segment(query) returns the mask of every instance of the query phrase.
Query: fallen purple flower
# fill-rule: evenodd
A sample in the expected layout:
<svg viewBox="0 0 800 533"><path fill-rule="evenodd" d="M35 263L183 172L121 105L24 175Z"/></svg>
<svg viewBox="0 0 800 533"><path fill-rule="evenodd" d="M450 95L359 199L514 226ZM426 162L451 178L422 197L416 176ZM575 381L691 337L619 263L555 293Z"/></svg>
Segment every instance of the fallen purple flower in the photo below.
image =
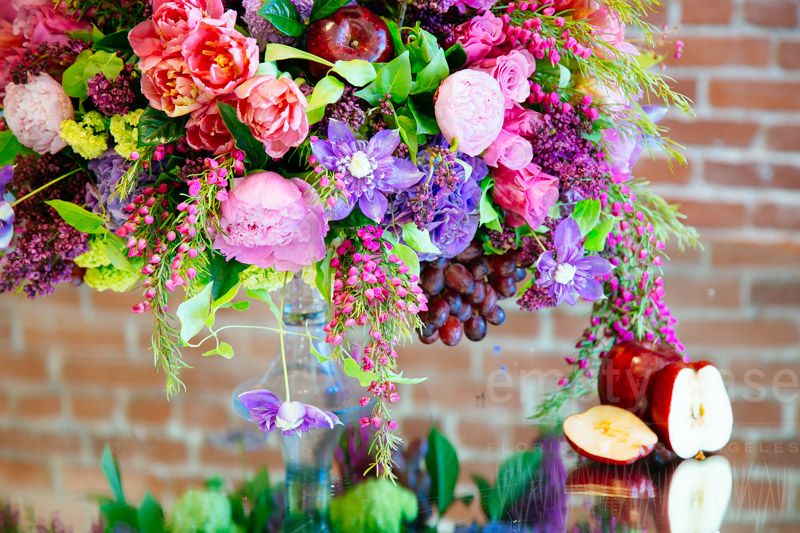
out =
<svg viewBox="0 0 800 533"><path fill-rule="evenodd" d="M336 424L341 424L339 418L333 413L321 410L316 407L296 401L282 402L272 391L260 389L242 393L239 398L247 409L253 421L257 423L266 433L276 429L288 436L301 434L315 428L326 428L333 429Z"/></svg>

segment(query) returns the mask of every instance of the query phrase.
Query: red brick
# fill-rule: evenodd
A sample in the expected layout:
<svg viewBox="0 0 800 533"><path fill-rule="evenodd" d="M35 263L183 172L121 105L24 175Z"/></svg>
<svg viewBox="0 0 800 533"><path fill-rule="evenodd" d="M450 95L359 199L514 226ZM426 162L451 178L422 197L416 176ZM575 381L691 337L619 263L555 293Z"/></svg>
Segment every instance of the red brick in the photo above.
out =
<svg viewBox="0 0 800 533"><path fill-rule="evenodd" d="M17 397L17 404L16 413L18 417L25 419L58 418L63 412L61 396L57 393L53 392L35 392L37 393L22 394Z"/></svg>
<svg viewBox="0 0 800 533"><path fill-rule="evenodd" d="M454 368L461 368L469 370L471 362L471 343L465 339L456 346L450 347L438 342L432 345L424 345L414 337L414 342L406 344L400 348L398 360L401 367L407 376L425 376L442 373L449 373Z"/></svg>
<svg viewBox="0 0 800 533"><path fill-rule="evenodd" d="M732 228L741 227L746 222L746 210L744 205L739 203L725 203L713 201L674 199L668 199L671 203L678 204L680 208L680 212L687 217L685 221L686 224L700 228Z"/></svg>
<svg viewBox="0 0 800 533"><path fill-rule="evenodd" d="M46 357L36 352L29 352L15 355L0 353L0 368L2 368L2 372L0 372L0 382L5 381L17 383L22 382L35 382L39 383L46 382L48 377L47 361Z"/></svg>
<svg viewBox="0 0 800 533"><path fill-rule="evenodd" d="M158 463L168 465L178 465L184 463L187 457L187 450L186 443L182 441L158 437L147 438L139 452L143 454L144 458L147 463Z"/></svg>
<svg viewBox="0 0 800 533"><path fill-rule="evenodd" d="M725 185L744 186L770 186L769 182L763 177L754 163L744 163L736 164L714 161L706 161L704 164L704 177L707 182Z"/></svg>
<svg viewBox="0 0 800 533"><path fill-rule="evenodd" d="M766 133L766 144L768 148L775 150L795 152L800 152L800 124L794 124L792 125L783 125L770 127ZM800 46L798 46L798 55L800 58Z"/></svg>
<svg viewBox="0 0 800 533"><path fill-rule="evenodd" d="M798 5L796 0L748 0L744 6L744 12L745 20L753 24L762 26L791 28L797 25L797 17Z"/></svg>
<svg viewBox="0 0 800 533"><path fill-rule="evenodd" d="M158 390L163 388L164 376L151 366L138 365L125 360L82 357L71 357L63 360L62 376L65 383L69 385L90 385L106 387L133 388L146 388L152 390Z"/></svg>
<svg viewBox="0 0 800 533"><path fill-rule="evenodd" d="M762 306L788 306L795 307L800 306L800 279L793 280L761 280L753 282L750 299L752 303Z"/></svg>
<svg viewBox="0 0 800 533"><path fill-rule="evenodd" d="M751 146L759 125L752 122L736 122L702 118L691 121L666 120L662 123L668 130L668 136L684 145L713 146L729 146L742 147Z"/></svg>
<svg viewBox="0 0 800 533"><path fill-rule="evenodd" d="M797 472L800 471L800 441L794 440L783 440L779 441L760 441L757 446L756 461L761 464L769 465L771 467L777 467L785 469L793 469Z"/></svg>
<svg viewBox="0 0 800 533"><path fill-rule="evenodd" d="M789 203L766 203L756 206L753 217L753 224L760 227L768 227L782 229L800 229L800 209L797 205Z"/></svg>
<svg viewBox="0 0 800 533"><path fill-rule="evenodd" d="M50 476L46 462L41 461L24 461L0 459L0 486L4 487L4 492L9 490L13 494L14 491L27 489L46 490L50 489Z"/></svg>
<svg viewBox="0 0 800 533"><path fill-rule="evenodd" d="M644 178L656 184L683 184L688 183L692 168L692 164L682 165L674 162L670 165L668 161L662 158L654 159L645 154L639 159L635 169L634 174L638 177Z"/></svg>
<svg viewBox="0 0 800 533"><path fill-rule="evenodd" d="M507 437L509 433L509 425L490 421L484 422L478 422L471 419L467 418L460 421L458 432L460 446L468 448L478 451L489 456L494 455L503 450L507 447Z"/></svg>
<svg viewBox="0 0 800 533"><path fill-rule="evenodd" d="M673 274L665 277L666 299L670 304L679 308L691 307L728 308L737 308L741 304L740 291L740 284L738 279L728 279L717 276L712 278L702 277L679 277Z"/></svg>
<svg viewBox="0 0 800 533"><path fill-rule="evenodd" d="M5 415L9 412L11 403L9 398L5 392L0 391L0 415Z"/></svg>
<svg viewBox="0 0 800 533"><path fill-rule="evenodd" d="M233 468L246 469L255 465L259 468L268 467L270 472L281 471L284 467L283 459L280 450L269 448L261 448L257 450L249 450L245 452L239 451L234 448L228 449L223 449L206 443L200 450L199 459L204 466L212 470L225 468L229 469Z"/></svg>
<svg viewBox="0 0 800 533"><path fill-rule="evenodd" d="M680 59L670 61L673 65L681 67L700 66L746 65L759 66L768 65L771 61L771 44L768 38L742 37L737 36L727 37L696 37L679 35L685 44L683 53Z"/></svg>
<svg viewBox="0 0 800 533"><path fill-rule="evenodd" d="M529 338L535 337L538 333L539 329L539 321L536 315L532 313L523 311L516 306L512 300L502 302L501 307L505 310L507 318L506 322L499 329L489 326L493 333L502 333L503 337L512 336L519 336Z"/></svg>
<svg viewBox="0 0 800 533"><path fill-rule="evenodd" d="M735 510L740 509L757 511L761 513L772 511L783 510L786 499L784 481L784 476L776 476L772 479L765 480L755 479L749 479L745 476L734 476L734 491L731 500L731 507Z"/></svg>
<svg viewBox="0 0 800 533"><path fill-rule="evenodd" d="M782 41L779 46L778 61L781 67L791 69L800 69L800 41Z"/></svg>
<svg viewBox="0 0 800 533"><path fill-rule="evenodd" d="M730 21L733 8L730 0L715 0L711 2L697 2L694 0L682 0L681 4L682 10L681 22L684 24L726 24Z"/></svg>
<svg viewBox="0 0 800 533"><path fill-rule="evenodd" d="M103 393L89 393L73 392L70 397L71 411L73 418L80 421L93 422L111 421L116 405L116 399L114 394L109 392Z"/></svg>
<svg viewBox="0 0 800 533"><path fill-rule="evenodd" d="M554 334L557 339L564 339L573 344L577 339L590 324L589 311L584 314L573 314L567 313L558 308L553 312Z"/></svg>
<svg viewBox="0 0 800 533"><path fill-rule="evenodd" d="M723 267L778 267L793 268L800 263L800 243L791 241L777 242L727 241L714 241L706 239L705 244L711 247L712 265Z"/></svg>
<svg viewBox="0 0 800 533"><path fill-rule="evenodd" d="M717 349L751 347L762 349L770 347L793 346L800 340L797 327L792 321L780 319L771 320L761 319L745 320L741 319L731 320L704 320L697 319L680 321L677 330L680 337L685 344L692 345L713 346Z"/></svg>
<svg viewBox="0 0 800 533"><path fill-rule="evenodd" d="M36 431L15 427L17 428L0 429L0 441L3 445L3 449L25 456L35 457L40 460L54 455L73 456L79 453L81 445L78 435L61 431Z"/></svg>
<svg viewBox="0 0 800 533"><path fill-rule="evenodd" d="M731 107L751 109L761 109L775 111L800 111L800 82L765 80L752 80L712 79L709 90L711 104L715 107Z"/></svg>
<svg viewBox="0 0 800 533"><path fill-rule="evenodd" d="M135 396L130 399L128 404L127 413L128 421L133 424L140 424L150 426L162 426L168 422L172 414L172 406L163 394L156 396Z"/></svg>
<svg viewBox="0 0 800 533"><path fill-rule="evenodd" d="M796 189L800 188L800 167L788 165L776 165L771 167L771 185L776 188L785 188Z"/></svg>
<svg viewBox="0 0 800 533"><path fill-rule="evenodd" d="M230 410L227 405L223 405L221 400L227 400L227 397L220 398L220 401L210 401L203 399L192 399L187 397L181 399L182 425L187 428L201 428L208 431L225 431L230 425L230 419L229 414ZM193 395L191 391L187 394Z"/></svg>
<svg viewBox="0 0 800 533"><path fill-rule="evenodd" d="M782 417L783 407L779 402L773 401L749 401L741 399L732 401L735 431L752 430L757 430L778 431L782 429L783 425Z"/></svg>

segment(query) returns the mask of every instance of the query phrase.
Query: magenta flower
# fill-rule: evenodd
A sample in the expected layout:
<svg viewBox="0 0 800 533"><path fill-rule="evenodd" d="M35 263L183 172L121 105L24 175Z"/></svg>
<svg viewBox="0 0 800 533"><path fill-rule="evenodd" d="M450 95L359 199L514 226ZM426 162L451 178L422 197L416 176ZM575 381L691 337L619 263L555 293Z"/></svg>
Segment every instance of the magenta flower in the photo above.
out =
<svg viewBox="0 0 800 533"><path fill-rule="evenodd" d="M242 393L239 398L247 409L253 421L257 423L266 433L277 429L287 436L298 435L315 428L324 428L333 429L336 424L341 424L339 418L334 414L297 401L282 402L275 394L268 390L261 389Z"/></svg>
<svg viewBox="0 0 800 533"><path fill-rule="evenodd" d="M584 256L585 252L581 239L581 233L577 222L572 218L566 218L559 223L554 232L555 258L552 251L546 251L539 258L536 264L539 274L536 281L536 285L548 290L555 300L556 306L565 301L571 305L575 305L578 296L587 301L596 301L604 296L602 284L595 278L610 272L613 268L610 262L598 256Z"/></svg>

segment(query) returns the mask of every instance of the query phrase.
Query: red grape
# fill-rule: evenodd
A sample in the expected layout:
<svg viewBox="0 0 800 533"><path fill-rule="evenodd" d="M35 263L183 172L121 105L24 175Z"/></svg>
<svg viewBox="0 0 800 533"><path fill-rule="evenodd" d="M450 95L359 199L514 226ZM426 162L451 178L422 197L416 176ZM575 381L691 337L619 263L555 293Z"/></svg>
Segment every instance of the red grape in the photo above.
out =
<svg viewBox="0 0 800 533"><path fill-rule="evenodd" d="M458 313L455 315L459 320L464 321L468 320L472 314L472 306L468 303L464 302L461 307Z"/></svg>
<svg viewBox="0 0 800 533"><path fill-rule="evenodd" d="M449 305L445 299L441 297L436 297L428 304L428 321L436 327L438 327L444 324L450 312L450 308Z"/></svg>
<svg viewBox="0 0 800 533"><path fill-rule="evenodd" d="M439 328L438 333L440 338L445 345L454 346L458 344L462 338L463 332L461 321L456 316L450 316L447 320L444 325Z"/></svg>
<svg viewBox="0 0 800 533"><path fill-rule="evenodd" d="M480 341L487 335L487 325L485 319L479 316L473 316L464 323L464 333L466 334L467 338L473 341Z"/></svg>
<svg viewBox="0 0 800 533"><path fill-rule="evenodd" d="M470 262L469 267L471 272L476 279L481 279L485 277L489 272L489 263L485 257L480 257Z"/></svg>
<svg viewBox="0 0 800 533"><path fill-rule="evenodd" d="M478 304L482 303L485 298L486 292L486 284L482 281L476 281L474 290L472 294L468 297L468 301L473 304Z"/></svg>
<svg viewBox="0 0 800 533"><path fill-rule="evenodd" d="M500 306L496 306L492 311L485 316L486 321L494 325L502 325L506 319L506 315L504 311Z"/></svg>
<svg viewBox="0 0 800 533"><path fill-rule="evenodd" d="M427 344L432 344L439 340L439 332L436 330L434 330L433 334L429 336L425 336L421 335L419 337L422 343Z"/></svg>
<svg viewBox="0 0 800 533"><path fill-rule="evenodd" d="M469 294L473 292L474 288L474 278L467 268L463 264L453 263L448 266L445 271L445 280L448 287L452 288L462 294Z"/></svg>
<svg viewBox="0 0 800 533"><path fill-rule="evenodd" d="M420 277L421 281L420 285L424 289L425 293L433 296L438 294L444 289L444 271L441 269L430 266L423 271Z"/></svg>

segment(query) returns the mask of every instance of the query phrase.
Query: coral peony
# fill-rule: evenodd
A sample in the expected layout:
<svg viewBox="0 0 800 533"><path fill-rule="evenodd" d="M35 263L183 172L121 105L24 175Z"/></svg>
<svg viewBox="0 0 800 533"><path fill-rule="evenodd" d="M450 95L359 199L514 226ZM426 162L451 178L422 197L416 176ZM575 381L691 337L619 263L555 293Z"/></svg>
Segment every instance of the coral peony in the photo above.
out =
<svg viewBox="0 0 800 533"><path fill-rule="evenodd" d="M6 88L6 95L3 101L4 117L9 127L20 143L40 153L56 153L65 147L66 143L59 135L60 123L74 117L74 111L70 99L64 92L62 86L48 74L43 73L35 77L30 77L28 83L23 85L9 83Z"/></svg>
<svg viewBox="0 0 800 533"><path fill-rule="evenodd" d="M230 93L240 84L254 75L259 63L259 50L255 39L246 37L233 27L231 19L205 19L200 21L192 33L187 37L182 46L182 55L195 82L206 92L216 95L222 95Z"/></svg>
<svg viewBox="0 0 800 533"><path fill-rule="evenodd" d="M505 41L506 36L503 30L503 24L501 19L497 17L489 11L485 11L482 15L474 17L456 28L457 38L464 48L469 62L474 62L489 56L493 49Z"/></svg>
<svg viewBox="0 0 800 533"><path fill-rule="evenodd" d="M22 37L28 47L34 48L44 43L50 43L67 44L70 38L68 33L72 32L90 30L90 24L79 21L68 14L65 7L54 3L48 0L11 0L6 17L13 13L13 34Z"/></svg>
<svg viewBox="0 0 800 533"><path fill-rule="evenodd" d="M491 167L503 166L511 170L521 170L531 163L533 157L533 153L531 143L519 135L515 134L503 129L496 139L489 147L483 157L484 161Z"/></svg>
<svg viewBox="0 0 800 533"><path fill-rule="evenodd" d="M459 151L475 157L485 150L497 137L502 129L504 117L504 98L497 81L486 73L474 70L462 70L448 76L438 89L435 104L435 114L437 122L444 137L450 143L457 141Z"/></svg>
<svg viewBox="0 0 800 533"><path fill-rule="evenodd" d="M204 92L198 87L189 73L187 65L180 56L175 55L161 61L142 77L142 92L148 99L151 106L166 113L169 117L176 117L188 114L204 106L212 99L213 95Z"/></svg>
<svg viewBox="0 0 800 533"><path fill-rule="evenodd" d="M207 150L217 155L229 152L234 148L234 140L220 115L216 99L206 106L194 111L186 125L186 140L191 147L198 150ZM235 104L235 99L223 97L221 101L233 105Z"/></svg>
<svg viewBox="0 0 800 533"><path fill-rule="evenodd" d="M261 172L236 180L227 200L221 202L220 211L221 215L220 224L221 231L215 239L214 247L229 259L235 259L240 262L283 271L296 272L326 256L324 238L328 228L320 202L315 192L307 182L299 179L289 180L274 172Z"/></svg>
<svg viewBox="0 0 800 533"><path fill-rule="evenodd" d="M238 87L235 92L239 100L237 107L238 118L249 127L255 138L263 142L266 152L273 158L282 157L290 148L300 145L307 136L309 129L308 119L305 110L307 102L305 97L293 80L287 77L276 78L272 76L259 76L250 79Z"/></svg>
<svg viewBox="0 0 800 533"><path fill-rule="evenodd" d="M495 182L493 197L496 203L505 209L507 213L507 222L512 226L517 227L525 224L534 229L540 226L545 219L551 206L557 201L559 193L557 178L543 172L538 165L531 163L522 170L516 171L501 167L492 172Z"/></svg>
<svg viewBox="0 0 800 533"><path fill-rule="evenodd" d="M530 94L530 88L529 79L535 71L535 65L536 61L532 54L526 51L511 50L508 54L490 59L485 59L472 66L471 68L485 72L497 80L505 100L505 108L510 108L515 103L524 102Z"/></svg>

